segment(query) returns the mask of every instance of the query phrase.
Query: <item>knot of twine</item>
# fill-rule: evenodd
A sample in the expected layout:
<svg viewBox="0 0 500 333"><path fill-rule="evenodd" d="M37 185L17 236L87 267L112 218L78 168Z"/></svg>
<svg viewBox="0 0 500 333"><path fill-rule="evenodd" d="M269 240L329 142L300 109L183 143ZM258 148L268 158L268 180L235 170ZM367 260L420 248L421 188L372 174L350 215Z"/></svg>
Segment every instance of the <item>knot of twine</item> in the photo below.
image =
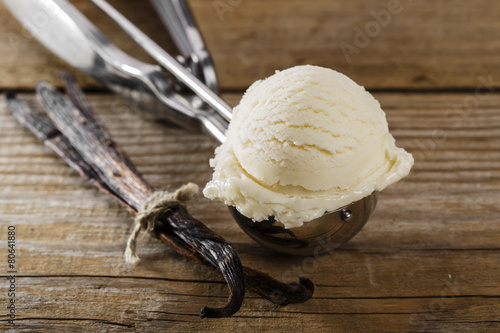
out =
<svg viewBox="0 0 500 333"><path fill-rule="evenodd" d="M127 263L136 264L141 260L136 254L136 245L137 239L143 230L149 232L153 231L157 224L160 216L175 206L182 205L193 198L199 191L198 185L191 183L187 183L174 192L164 191L157 191L155 192L143 202L135 218L135 226L127 241L127 245L124 256Z"/></svg>

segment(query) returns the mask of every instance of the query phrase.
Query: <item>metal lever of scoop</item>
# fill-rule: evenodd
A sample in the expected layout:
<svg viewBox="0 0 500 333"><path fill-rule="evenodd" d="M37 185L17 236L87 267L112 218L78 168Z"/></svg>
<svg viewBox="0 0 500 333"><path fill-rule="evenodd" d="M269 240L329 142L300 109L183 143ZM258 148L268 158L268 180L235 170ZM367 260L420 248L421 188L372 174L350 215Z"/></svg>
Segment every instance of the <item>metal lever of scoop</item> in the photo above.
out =
<svg viewBox="0 0 500 333"><path fill-rule="evenodd" d="M168 29L182 56L184 65L190 69L192 73L205 83L213 92L218 92L218 85L216 73L212 59L204 44L203 38L191 13L188 3L184 0L150 0L154 6L164 25Z"/></svg>
<svg viewBox="0 0 500 333"><path fill-rule="evenodd" d="M198 131L204 129L220 142L224 142L228 121L212 109L207 108L199 103L200 98L195 95L185 96L176 92L170 81L160 66L145 63L134 58L125 53L113 44L80 12L68 0L0 0L11 12L43 45L69 64L93 77L126 99L133 107L151 115L155 118L163 119L192 131ZM38 26L31 24L30 18L34 17L40 13L44 13L50 17L44 25ZM181 67L180 71L189 71Z"/></svg>
<svg viewBox="0 0 500 333"><path fill-rule="evenodd" d="M134 25L111 5L107 1L101 0L90 0L112 19L130 36L150 55L176 77L179 81L183 83L226 120L230 121L232 117L232 108L213 91L210 89L195 76L185 68L150 38Z"/></svg>

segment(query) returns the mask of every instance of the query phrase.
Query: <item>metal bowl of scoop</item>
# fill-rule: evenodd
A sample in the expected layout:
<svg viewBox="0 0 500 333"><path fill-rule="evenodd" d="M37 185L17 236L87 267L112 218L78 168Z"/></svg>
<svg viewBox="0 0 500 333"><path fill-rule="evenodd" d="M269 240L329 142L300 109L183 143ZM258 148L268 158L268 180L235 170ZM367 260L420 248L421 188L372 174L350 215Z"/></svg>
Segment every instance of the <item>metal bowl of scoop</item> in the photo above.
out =
<svg viewBox="0 0 500 333"><path fill-rule="evenodd" d="M329 253L348 241L358 233L366 223L375 209L378 198L378 192L376 191L370 195L362 199L334 211L327 212L321 217L305 223L300 227L286 229L283 224L277 221L272 217L266 220L258 222L239 213L235 207L230 206L229 209L239 226L254 240L266 247L279 252L293 255L314 256Z"/></svg>

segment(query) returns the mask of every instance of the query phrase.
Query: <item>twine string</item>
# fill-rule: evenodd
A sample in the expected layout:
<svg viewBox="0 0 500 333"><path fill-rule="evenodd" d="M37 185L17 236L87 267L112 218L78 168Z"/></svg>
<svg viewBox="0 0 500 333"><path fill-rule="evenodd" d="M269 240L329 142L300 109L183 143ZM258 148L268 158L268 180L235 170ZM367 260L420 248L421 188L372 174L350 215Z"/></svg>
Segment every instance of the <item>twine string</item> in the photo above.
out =
<svg viewBox="0 0 500 333"><path fill-rule="evenodd" d="M159 221L159 217L164 213L168 211L172 208L179 205L183 205L194 197L199 191L198 185L191 183L187 183L174 192L164 191L157 191L155 192L143 202L135 218L135 226L128 239L124 256L126 261L132 264L136 264L140 262L140 258L136 255L137 243L137 239L143 231L148 232L152 232Z"/></svg>

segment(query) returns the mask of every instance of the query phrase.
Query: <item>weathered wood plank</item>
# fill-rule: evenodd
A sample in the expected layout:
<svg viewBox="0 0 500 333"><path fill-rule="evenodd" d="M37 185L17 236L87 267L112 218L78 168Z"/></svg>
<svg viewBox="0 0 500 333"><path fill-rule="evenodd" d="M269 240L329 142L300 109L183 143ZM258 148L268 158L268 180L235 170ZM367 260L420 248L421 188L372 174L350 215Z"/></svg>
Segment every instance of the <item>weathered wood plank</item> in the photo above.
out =
<svg viewBox="0 0 500 333"><path fill-rule="evenodd" d="M4 245L6 225L15 225L18 232L18 331L76 332L83 331L155 332L168 330L185 332L252 330L267 331L301 330L332 331L468 331L497 332L499 328L500 224L500 184L499 121L500 94L490 94L456 123L443 116L475 94L404 94L384 93L376 94L387 114L389 123L399 145L414 153L418 160L409 178L383 191L375 214L359 235L329 257L315 259L295 258L269 252L249 239L236 225L224 205L201 198L192 203L189 211L234 245L243 263L268 272L276 278L291 281L304 274L316 283L316 295L307 303L279 308L250 293L236 317L219 320L199 320L198 313L202 305L223 305L228 294L223 279L215 273L180 256L159 242L144 238L139 241L139 253L144 261L134 269L126 265L121 257L133 222L126 211L86 183L15 121L2 103L0 110L0 240ZM204 185L211 175L208 161L216 145L208 136L192 133L144 120L112 95L91 95L90 100L96 112L153 187L178 186L188 181ZM445 131L448 135L429 141L435 128ZM231 94L224 97L234 105L241 95ZM7 328L5 314L0 314L0 327ZM2 292L0 302L7 298Z"/></svg>
<svg viewBox="0 0 500 333"><path fill-rule="evenodd" d="M490 80L495 88L500 88L500 61L497 56L500 51L500 2L485 0L470 1L464 0L431 1L388 0L364 1L319 0L315 1L287 0L260 1L191 0L190 3L215 61L222 89L245 89L254 81L270 75L276 70L307 63L329 67L345 73L361 84L370 88L393 89L475 88L482 83L482 77ZM58 83L57 72L69 68L21 30L21 26L0 6L0 60L1 66L0 89L7 88L31 89L36 81L44 78ZM115 1L110 2L169 51L175 51L171 41L148 1ZM72 2L104 31L109 38L127 52L143 60L150 58L88 1L78 0ZM87 87L96 87L95 82L80 74L78 79ZM379 18L383 24L378 23L372 12L387 15ZM362 37L358 31L368 29L369 36ZM43 23L43 17L38 17L38 25ZM352 51L341 51L350 46ZM393 7L394 2L401 5Z"/></svg>
<svg viewBox="0 0 500 333"><path fill-rule="evenodd" d="M420 330L431 331L461 330L481 331L495 328L494 311L500 311L499 298L488 298L473 295L469 296L461 294L460 285L453 280L447 284L439 282L442 294L418 297L401 296L363 297L319 297L311 300L309 304L289 306L278 310L255 298L246 298L243 310L230 319L201 321L190 309L210 302L222 304L224 300L224 291L220 284L203 282L196 285L190 282L143 279L135 277L109 277L51 276L53 277L19 278L25 285L23 293L27 305L22 309L29 320L19 320L20 327L31 328L44 327L51 328L74 327L76 332L88 325L98 332L113 328L123 332L156 332L154 330L183 332L232 331L239 328L245 331L274 330L280 331L313 329L325 332L329 330L352 331L358 329L371 332ZM48 302L41 310L37 305L46 298L38 291L45 287L52 299L58 301ZM214 297L205 292L208 287L213 293L222 295ZM65 317L65 320L54 320L55 316ZM67 307L61 308L60 303L64 303ZM156 305L144 307L145 303ZM325 289L320 287L319 293Z"/></svg>

